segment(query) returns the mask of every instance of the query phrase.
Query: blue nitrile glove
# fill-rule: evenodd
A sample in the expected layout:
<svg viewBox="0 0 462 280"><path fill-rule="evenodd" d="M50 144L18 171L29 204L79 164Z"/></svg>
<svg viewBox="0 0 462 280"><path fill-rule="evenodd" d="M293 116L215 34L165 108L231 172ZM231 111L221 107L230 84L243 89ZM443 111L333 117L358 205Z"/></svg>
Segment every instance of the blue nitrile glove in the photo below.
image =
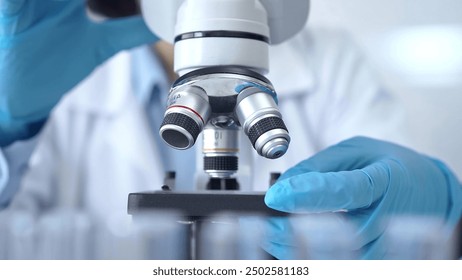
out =
<svg viewBox="0 0 462 280"><path fill-rule="evenodd" d="M109 20L102 23L97 23L90 21L86 14L86 1L80 0L0 0L0 147L5 146L16 140L30 137L39 130L51 110L58 102L62 96L87 76L100 64L119 51L143 44L155 42L158 38L148 30L141 17L132 17L123 19Z"/></svg>
<svg viewBox="0 0 462 280"><path fill-rule="evenodd" d="M383 235L385 228L384 220L393 216L404 215L430 215L445 220L449 228L455 227L462 214L462 187L448 168L441 162L394 144L362 137L358 137L347 140L329 148L302 162L285 172L266 194L265 201L268 206L281 211L293 213L315 213L345 210L338 213L347 221L352 223L357 230L352 239L359 240L360 258L379 259L384 257L383 244ZM291 250L295 246L291 228L286 219L274 218L268 223L269 230L263 248L278 259L292 258Z"/></svg>

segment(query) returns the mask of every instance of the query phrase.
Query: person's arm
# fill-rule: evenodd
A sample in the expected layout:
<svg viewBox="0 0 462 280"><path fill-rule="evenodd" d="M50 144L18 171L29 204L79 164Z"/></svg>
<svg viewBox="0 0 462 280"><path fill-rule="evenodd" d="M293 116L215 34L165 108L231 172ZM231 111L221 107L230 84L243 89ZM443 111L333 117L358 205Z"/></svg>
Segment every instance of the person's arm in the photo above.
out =
<svg viewBox="0 0 462 280"><path fill-rule="evenodd" d="M16 141L33 137L42 127L53 107L58 103L62 96L86 77L100 64L119 51L143 44L158 41L157 37L149 31L141 17L137 16L121 19L108 20L101 23L91 22L86 13L86 0L0 0L0 147L5 147Z"/></svg>

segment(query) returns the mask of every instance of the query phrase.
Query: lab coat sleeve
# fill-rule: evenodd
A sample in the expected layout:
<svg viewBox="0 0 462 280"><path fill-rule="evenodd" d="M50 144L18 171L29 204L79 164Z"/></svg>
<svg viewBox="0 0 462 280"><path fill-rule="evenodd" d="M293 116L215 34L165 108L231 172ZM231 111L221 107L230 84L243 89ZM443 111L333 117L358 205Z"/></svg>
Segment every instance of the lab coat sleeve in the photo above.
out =
<svg viewBox="0 0 462 280"><path fill-rule="evenodd" d="M43 157L54 153L58 147L53 147L56 143L49 139L43 139L47 135L46 131L51 129L52 123L50 122L45 126L37 142L34 141L35 150L41 150L45 149L48 153L29 153L30 158L26 166L21 168L21 180L16 183L20 186L18 189L16 194L11 198L11 202L8 209L15 210L27 211L31 213L38 213L46 209L51 204L54 184L52 182L51 178L56 177L53 173L53 166L60 163L57 163L55 158L48 157L46 162L37 157ZM43 179L48 177L48 181ZM35 176L31 176L32 172Z"/></svg>
<svg viewBox="0 0 462 280"><path fill-rule="evenodd" d="M360 49L346 33L334 33L327 36L323 33L322 39L316 41L317 47L322 54L315 59L320 59L316 72L318 84L313 99L308 101L307 110L312 113L309 120L314 128L313 131L318 132L318 147L322 149L351 137L361 135L390 141L406 145L409 138L405 134L406 119L404 110L396 96L382 85L375 70L369 65L365 56Z"/></svg>
<svg viewBox="0 0 462 280"><path fill-rule="evenodd" d="M28 167L28 163L31 155L36 145L37 137L35 137L26 141L18 141L1 150L0 153L0 209L6 208L17 193L24 174Z"/></svg>

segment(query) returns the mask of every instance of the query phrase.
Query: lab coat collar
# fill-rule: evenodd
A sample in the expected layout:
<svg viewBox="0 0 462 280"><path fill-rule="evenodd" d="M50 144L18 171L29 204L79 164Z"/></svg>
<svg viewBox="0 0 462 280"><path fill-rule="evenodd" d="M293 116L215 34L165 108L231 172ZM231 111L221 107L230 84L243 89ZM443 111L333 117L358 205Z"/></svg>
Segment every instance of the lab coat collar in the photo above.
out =
<svg viewBox="0 0 462 280"><path fill-rule="evenodd" d="M135 95L141 104L145 105L148 103L155 86L159 87L161 93L165 93L160 98L162 104L166 104L167 94L169 92L170 86L169 80L162 63L159 57L155 53L151 46L143 46L132 51L132 57L133 61L131 71L131 78L133 82L133 87Z"/></svg>
<svg viewBox="0 0 462 280"><path fill-rule="evenodd" d="M123 51L110 59L103 64L96 68L94 72L74 88L65 98L62 102L77 112L82 112L85 114L106 115L110 116L119 113L124 109L125 105L131 102L133 91L130 78L127 69L130 69L131 61L131 57L129 51Z"/></svg>

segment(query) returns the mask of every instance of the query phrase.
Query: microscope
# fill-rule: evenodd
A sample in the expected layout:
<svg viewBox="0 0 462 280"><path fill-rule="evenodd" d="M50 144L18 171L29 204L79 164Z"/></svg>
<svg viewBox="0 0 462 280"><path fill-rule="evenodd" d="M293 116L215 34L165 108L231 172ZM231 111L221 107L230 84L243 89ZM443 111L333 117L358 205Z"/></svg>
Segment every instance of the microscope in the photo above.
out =
<svg viewBox="0 0 462 280"><path fill-rule="evenodd" d="M174 44L174 71L180 76L171 86L163 121L159 131L161 138L172 148L182 150L191 148L202 132L203 168L210 178L204 192L178 193L166 186L160 191L129 194L128 212L133 215L144 210L172 209L180 211L191 221L196 221L220 212L245 213L279 216L285 214L265 207L263 193L239 191L239 183L236 174L238 170L239 134L244 132L256 152L262 157L273 159L283 156L289 148L290 135L277 105L277 94L271 82L264 76L269 70L269 44L279 44L289 39L303 28L307 20L310 4L308 0L141 0L142 14L149 28L162 39Z"/></svg>

